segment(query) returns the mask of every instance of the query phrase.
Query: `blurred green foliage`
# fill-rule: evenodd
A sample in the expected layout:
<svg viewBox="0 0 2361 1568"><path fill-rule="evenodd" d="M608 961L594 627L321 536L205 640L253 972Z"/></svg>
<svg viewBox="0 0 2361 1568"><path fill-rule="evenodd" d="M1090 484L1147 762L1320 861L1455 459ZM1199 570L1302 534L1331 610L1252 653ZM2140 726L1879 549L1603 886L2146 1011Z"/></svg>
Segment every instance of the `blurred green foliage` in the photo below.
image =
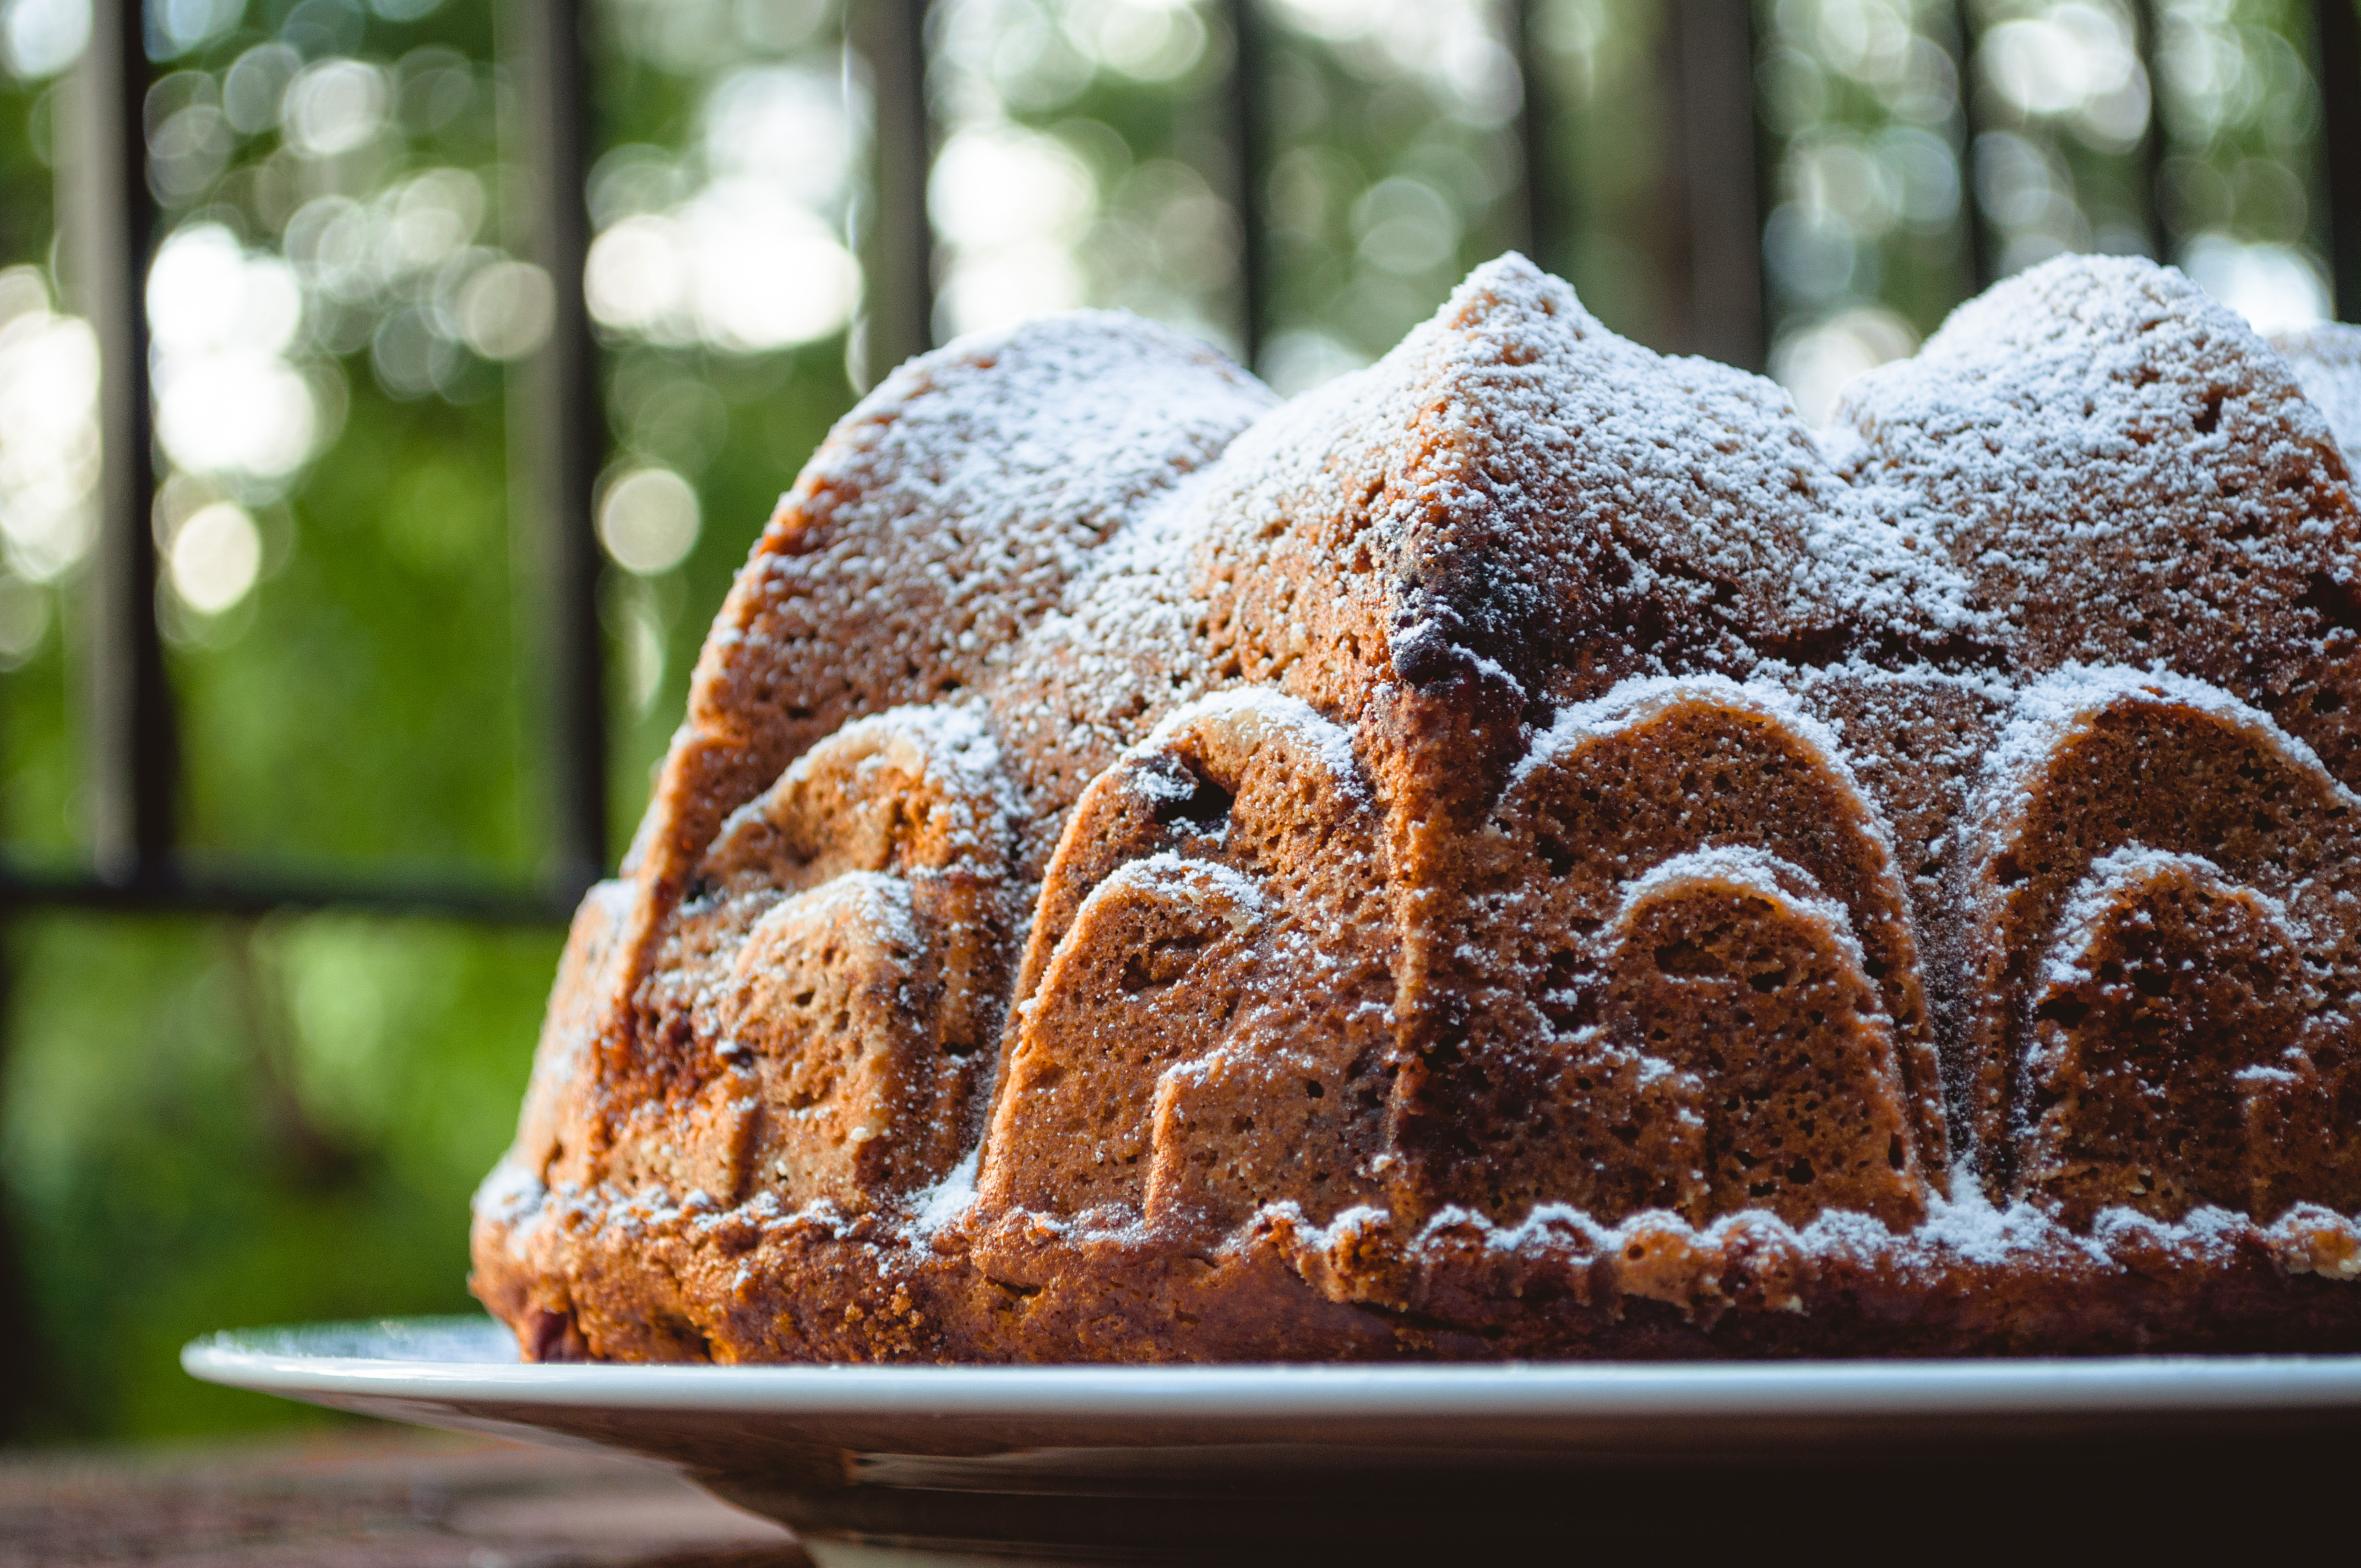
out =
<svg viewBox="0 0 2361 1568"><path fill-rule="evenodd" d="M1586 305L1612 329L1667 352L1686 347L1686 289L1671 260L1686 249L1682 214L1666 189L1676 178L1677 151L1666 137L1630 136L1630 126L1667 124L1676 111L1671 18L1661 0L1559 0L1536 11L1532 55L1538 79L1527 88L1543 127L1552 179L1541 201L1552 245L1540 258L1573 283Z"/></svg>
<svg viewBox="0 0 2361 1568"><path fill-rule="evenodd" d="M149 1437L320 1419L301 1408L202 1385L177 1374L176 1351L187 1339L224 1325L465 1310L466 1197L508 1135L555 944L553 935L324 916L252 922L133 919L58 915L13 921L9 950L15 975L4 1150L9 1192L34 1290L38 1349L20 1359L38 1399L24 1436Z"/></svg>
<svg viewBox="0 0 2361 1568"><path fill-rule="evenodd" d="M1429 315L1471 267L1526 242L1515 119L1521 104L1508 6L1455 2L1393 8L1400 19L1391 30L1371 26L1374 16L1330 6L1274 5L1266 56L1272 162L1264 182L1272 236L1270 375L1285 389L1309 382L1340 364L1373 360Z"/></svg>
<svg viewBox="0 0 2361 1568"><path fill-rule="evenodd" d="M193 851L282 862L423 860L479 865L517 875L533 870L537 848L522 783L526 749L520 710L532 698L517 676L521 627L510 583L505 471L498 403L458 407L435 398L397 402L357 377L345 435L284 505L285 563L231 614L247 624L213 627L171 650L184 751L182 838Z"/></svg>

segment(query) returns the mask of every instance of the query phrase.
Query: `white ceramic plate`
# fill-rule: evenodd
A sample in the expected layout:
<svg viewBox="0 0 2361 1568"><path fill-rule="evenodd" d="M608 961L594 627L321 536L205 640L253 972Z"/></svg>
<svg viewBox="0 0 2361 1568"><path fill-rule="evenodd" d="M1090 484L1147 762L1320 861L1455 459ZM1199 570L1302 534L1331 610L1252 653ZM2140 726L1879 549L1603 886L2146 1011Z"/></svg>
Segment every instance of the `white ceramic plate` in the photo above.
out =
<svg viewBox="0 0 2361 1568"><path fill-rule="evenodd" d="M2348 1499L2361 1464L2361 1356L1768 1364L1517 1364L1440 1366L744 1367L519 1365L507 1332L487 1319L423 1319L223 1333L189 1345L182 1365L207 1380L415 1423L612 1446L681 1466L723 1497L788 1521L827 1564L1027 1559L1065 1561L1433 1560L1438 1552L1567 1542L1570 1530L1592 1546L1661 1545L1667 1528L1698 1549L1841 1486L1850 1527L1922 1530L1939 1508L1949 1538L1992 1528L1996 1541L2105 1518L2109 1543L2123 1546L2127 1517L2170 1519L2176 1542L2202 1521L2206 1501L2321 1484ZM2066 1513L2037 1521L2022 1517L2046 1489ZM2108 1501L2093 1513L2065 1505L2092 1496Z"/></svg>

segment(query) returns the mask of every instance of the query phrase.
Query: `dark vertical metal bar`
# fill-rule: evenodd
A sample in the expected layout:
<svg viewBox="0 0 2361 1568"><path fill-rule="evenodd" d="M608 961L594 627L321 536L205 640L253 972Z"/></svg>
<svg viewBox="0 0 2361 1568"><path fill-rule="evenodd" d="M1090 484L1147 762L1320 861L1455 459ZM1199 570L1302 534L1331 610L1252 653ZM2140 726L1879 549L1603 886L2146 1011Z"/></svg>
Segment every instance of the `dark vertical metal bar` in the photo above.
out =
<svg viewBox="0 0 2361 1568"><path fill-rule="evenodd" d="M1959 162L1962 220L1966 227L1970 293L1980 292L1994 280L1996 259L1977 181L1976 161L1979 129L1974 74L1980 34L1973 0L1957 0L1952 8L1953 39L1961 131Z"/></svg>
<svg viewBox="0 0 2361 1568"><path fill-rule="evenodd" d="M862 384L872 386L901 362L931 347L934 340L933 238L927 203L933 135L927 94L927 0L856 0L848 17L848 44L865 64L873 96L873 202L860 243L868 283L861 353Z"/></svg>
<svg viewBox="0 0 2361 1568"><path fill-rule="evenodd" d="M2335 312L2339 320L2361 323L2361 0L2314 0L2317 68L2323 111L2322 126L2323 175L2328 201L2329 236Z"/></svg>
<svg viewBox="0 0 2361 1568"><path fill-rule="evenodd" d="M151 518L155 478L144 281L157 236L158 210L146 178L144 114L150 76L139 0L99 0L76 82L75 211L69 214L69 258L82 307L93 323L101 351L100 421L103 454L98 537L90 586L86 715L93 859L101 875L113 883L150 883L169 879L177 782L174 721L156 615L157 558Z"/></svg>
<svg viewBox="0 0 2361 1568"><path fill-rule="evenodd" d="M1559 255L1563 228L1554 143L1557 129L1542 65L1542 51L1536 36L1544 0L1513 0L1509 14L1514 35L1511 41L1521 83L1519 126L1523 163L1521 188L1524 244L1531 258L1546 269L1565 269L1567 264Z"/></svg>
<svg viewBox="0 0 2361 1568"><path fill-rule="evenodd" d="M1271 160L1264 105L1266 52L1262 21L1254 0L1226 0L1224 8L1234 49L1229 92L1235 191L1241 238L1239 263L1243 357L1248 367L1255 367L1269 331L1268 247L1262 181Z"/></svg>
<svg viewBox="0 0 2361 1568"><path fill-rule="evenodd" d="M1681 75L1682 142L1685 150L1692 270L1693 351L1757 370L1767 362L1766 320L1761 264L1762 189L1753 89L1754 54L1752 6L1743 0L1675 0Z"/></svg>
<svg viewBox="0 0 2361 1568"><path fill-rule="evenodd" d="M2158 69L2159 18L2157 0L2127 0L2136 56L2147 80L2149 96L2148 111L2136 151L2140 161L2144 227L2152 258L2160 262L2170 261L2172 234L2162 203L2162 172L2167 148L2163 124L2163 84Z"/></svg>
<svg viewBox="0 0 2361 1568"><path fill-rule="evenodd" d="M584 292L584 262L590 236L586 189L589 126L583 13L579 0L513 0L516 60L533 180L533 234L537 259L552 281L555 307L551 336L532 367L533 464L545 617L554 841L562 887L584 887L609 867L603 641L597 608L601 563L593 520L593 490L607 451L595 350Z"/></svg>

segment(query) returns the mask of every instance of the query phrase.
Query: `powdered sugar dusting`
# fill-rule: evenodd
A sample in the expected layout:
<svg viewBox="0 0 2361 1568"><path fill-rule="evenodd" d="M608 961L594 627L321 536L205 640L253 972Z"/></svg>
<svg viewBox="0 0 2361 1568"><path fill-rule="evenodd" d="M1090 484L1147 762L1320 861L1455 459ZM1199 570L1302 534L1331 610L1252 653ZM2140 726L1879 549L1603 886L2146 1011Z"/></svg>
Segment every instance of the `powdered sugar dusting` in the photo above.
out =
<svg viewBox="0 0 2361 1568"><path fill-rule="evenodd" d="M1349 782L1357 777L1350 731L1324 718L1301 700L1259 686L1225 691L1191 703L1169 715L1149 736L1149 744L1169 740L1202 718L1244 720L1289 732L1301 740L1337 779Z"/></svg>
<svg viewBox="0 0 2361 1568"><path fill-rule="evenodd" d="M1685 1305L1708 1301L1730 1271L1732 1255L1770 1253L1773 1261L1803 1271L1839 1263L1931 1281L1962 1266L1984 1278L2022 1272L2113 1277L2125 1267L2119 1255L2201 1266L2257 1234L2301 1269L2316 1248L2324 1271L2347 1278L2356 1272L2345 1250L2357 1232L2354 1221L2314 1207L2291 1211L2268 1228L2219 1207L2201 1206L2173 1223L2119 1207L2102 1211L2087 1234L2071 1230L2041 1208L2024 1202L1994 1204L1964 1175L1949 1195L1931 1196L1924 1221L1898 1236L1868 1214L1829 1210L1799 1228L1763 1210L1726 1215L1700 1227L1666 1210L1645 1211L1611 1224L1565 1204L1541 1204L1514 1223L1502 1223L1464 1208L1448 1205L1429 1217L1405 1251L1442 1255L1458 1237L1473 1236L1485 1252L1509 1258L1554 1251L1624 1264L1622 1287L1635 1294L1653 1294L1643 1273L1627 1267L1651 1253L1671 1253L1686 1266L1670 1283L1692 1292ZM1383 1210L1364 1207L1342 1212L1325 1226L1305 1224L1296 1213L1285 1217L1308 1251L1341 1254L1390 1231L1394 1219Z"/></svg>
<svg viewBox="0 0 2361 1568"><path fill-rule="evenodd" d="M929 1237L963 1217L972 1207L976 1198L976 1180L982 1156L981 1144L972 1148L942 1180L917 1195L906 1223L906 1234L918 1238Z"/></svg>
<svg viewBox="0 0 2361 1568"><path fill-rule="evenodd" d="M1938 549L1971 578L1980 636L2029 673L2070 662L2118 663L2138 651L2191 669L2222 640L2253 636L2267 579L2293 598L2351 501L2335 493L2337 460L2319 412L2298 396L2285 366L2244 323L2174 270L2133 258L2074 256L2022 273L1960 307L1916 356L1859 377L1839 400L1832 444L1841 472L1888 523Z"/></svg>
<svg viewBox="0 0 2361 1568"><path fill-rule="evenodd" d="M1817 888L1801 869L1756 845L1711 846L1669 858L1624 884L1610 930L1625 929L1636 909L1677 889L1702 883L1720 884L1808 913L1825 929L1855 969L1866 972L1868 966L1847 908Z"/></svg>
<svg viewBox="0 0 2361 1568"><path fill-rule="evenodd" d="M1859 793L1837 736L1826 723L1803 709L1787 691L1766 683L1740 683L1720 674L1644 677L1622 684L1597 700L1563 708L1550 727L1538 732L1510 775L1510 787L1547 766L1578 743L1641 725L1673 707L1696 700L1733 708L1765 718L1816 750L1836 775Z"/></svg>
<svg viewBox="0 0 2361 1568"><path fill-rule="evenodd" d="M2022 808L2027 784L2051 761L2067 737L2120 701L2178 706L2215 717L2249 735L2264 749L2283 753L2298 767L2316 773L2354 808L2361 810L2361 799L2333 780L2316 754L2303 741L2280 730L2269 718L2215 686L2166 670L2070 664L2026 686L2020 695L2014 712L1988 755L1982 806L1970 814L1973 823L1994 823Z"/></svg>
<svg viewBox="0 0 2361 1568"><path fill-rule="evenodd" d="M780 552L760 558L760 570L775 576L825 577L892 616L896 580L915 573L928 584L932 624L958 654L975 655L1056 607L1064 585L1146 499L1214 458L1239 427L1268 405L1268 392L1203 348L1128 315L1082 313L1033 323L998 336L967 339L900 368L858 406L824 444L782 508L781 521L802 532L824 514L831 538L818 553Z"/></svg>
<svg viewBox="0 0 2361 1568"><path fill-rule="evenodd" d="M2093 861L2083 879L2061 907L2056 922L2059 936L2040 968L2041 981L2066 988L2084 978L2084 971L2073 956L2087 948L2092 935L2124 901L2126 892L2163 877L2177 876L2204 887L2227 888L2235 884L2218 864L2204 856L2163 850L2137 844L2116 849ZM2290 925L2287 903L2262 890L2247 888L2245 892L2283 929Z"/></svg>
<svg viewBox="0 0 2361 1568"><path fill-rule="evenodd" d="M1187 859L1169 850L1126 863L1099 886L1104 890L1124 887L1174 900L1206 906L1224 916L1234 928L1246 928L1266 913L1268 905L1263 891L1251 880L1228 866L1211 861Z"/></svg>
<svg viewBox="0 0 2361 1568"><path fill-rule="evenodd" d="M1284 678L1290 660L1343 640L1358 641L1361 659L1378 653L1341 608L1382 620L1389 674L1424 685L1461 669L1525 696L1567 685L1560 661L1587 643L1624 644L1631 659L1742 672L1764 650L1797 640L1921 642L1971 626L1965 577L1915 535L1882 521L1842 480L1774 384L1707 361L1664 358L1604 329L1563 284L1513 254L1477 270L1436 315L1378 364L1277 411L1239 438L1222 467L1236 474L1203 558L1218 636L1235 635Z"/></svg>

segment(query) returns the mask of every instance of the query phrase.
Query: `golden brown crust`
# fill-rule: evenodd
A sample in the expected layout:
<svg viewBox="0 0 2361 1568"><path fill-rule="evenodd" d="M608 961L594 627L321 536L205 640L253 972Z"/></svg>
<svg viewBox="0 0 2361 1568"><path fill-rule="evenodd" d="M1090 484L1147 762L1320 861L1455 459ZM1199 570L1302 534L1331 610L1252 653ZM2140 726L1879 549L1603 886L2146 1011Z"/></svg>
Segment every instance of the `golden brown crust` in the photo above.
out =
<svg viewBox="0 0 2361 1568"><path fill-rule="evenodd" d="M1835 960L1872 988L1860 1022L1878 1036L1904 1121L1891 1134L1860 1132L1876 1160L1914 1185L1943 1180L1949 1140L1909 902L1883 826L1825 734L1774 688L1710 679L1642 684L1623 696L1568 710L1529 752L1481 840L1494 857L1466 884L1475 940L1458 945L1460 983L1480 1009L1488 1051L1510 1057L1521 1041L1551 1041L1579 1098L1587 1032L1613 1057L1657 1026L1642 1021L1666 1005L1686 1015L1684 1029L1773 1028L1753 1003L1734 1010L1714 1000L1726 980L1744 980L1762 1010L1793 1007L1777 964L1660 961L1651 947L1644 966L1630 956L1628 905L1664 869L1713 846L1743 845L1763 852L1766 867L1745 873L1781 883L1775 904L1836 902L1842 911L1826 938L1838 946L1794 973L1797 985ZM1531 1179L1565 1157L1552 1148L1552 1118L1506 1118L1469 1107L1461 1116L1516 1131L1489 1165L1510 1181L1480 1206L1501 1217L1537 1201L1576 1200ZM1818 1003L1828 1049L1843 1056L1854 1031ZM1584 1005L1602 976L1616 1014L1593 1018ZM1633 1014L1631 993L1641 985L1670 985ZM1765 1147L1744 1157L1782 1168Z"/></svg>
<svg viewBox="0 0 2361 1568"><path fill-rule="evenodd" d="M1268 1202L1292 1202L1317 1220L1384 1190L1360 1166L1382 1136L1391 927L1384 889L1366 880L1376 827L1374 806L1342 731L1301 704L1256 693L1199 706L1100 776L1075 808L1040 899L980 1184L986 1208L1026 1207L1057 1217L1106 1210L1116 1225L1138 1222L1219 1237Z"/></svg>
<svg viewBox="0 0 2361 1568"><path fill-rule="evenodd" d="M2286 983L2302 969L2288 923L2257 891L2226 883L2212 865L2196 858L2146 855L2094 873L2077 900L2082 906L2054 945L2017 1092L2015 1189L2084 1228L2107 1206L2135 1207L2176 1221L2201 1204L2276 1218L2275 1176L2320 1193L2316 1169L2285 1170L2301 1147L2287 1124L2305 1119L2282 1053L2302 1027L2309 987Z"/></svg>
<svg viewBox="0 0 2361 1568"><path fill-rule="evenodd" d="M1848 397L1839 433L1816 436L1766 382L1614 338L1558 284L1513 257L1485 269L1386 362L1282 408L1219 358L1137 322L1067 317L916 361L845 422L785 501L719 619L630 872L586 901L559 976L516 1146L478 1197L475 1287L533 1357L950 1360L1894 1354L2361 1348L2361 531L2341 453L2281 361L2175 274L2137 262L2067 261L2011 280Z"/></svg>
<svg viewBox="0 0 2361 1568"><path fill-rule="evenodd" d="M2092 889L2087 879L2109 857L2201 856L2226 890L2254 886L2281 919L2293 919L2305 940L2280 948L2270 984L2292 997L2294 1009L2266 1033L2235 1035L2225 1046L2264 1068L2295 1044L2296 1026L2313 1015L2342 1016L2361 981L2361 954L2355 950L2355 897L2361 893L2361 861L2355 859L2357 798L2269 720L2213 691L2173 677L2076 674L2041 684L2026 693L1966 819L1971 843L1959 891L1963 1026L1954 1091L1997 1192L2011 1178L2011 1106L2030 1110L2021 1075L2036 1034L2078 1005L2088 982L2049 976L2047 967L2081 965L2070 905L2096 896L2147 908L2147 888L2170 905L2164 884L2141 876ZM2149 1110L2177 1124L2203 1119L2198 1104L2177 1093ZM2169 1201L2158 1195L2149 1212L2169 1212Z"/></svg>

